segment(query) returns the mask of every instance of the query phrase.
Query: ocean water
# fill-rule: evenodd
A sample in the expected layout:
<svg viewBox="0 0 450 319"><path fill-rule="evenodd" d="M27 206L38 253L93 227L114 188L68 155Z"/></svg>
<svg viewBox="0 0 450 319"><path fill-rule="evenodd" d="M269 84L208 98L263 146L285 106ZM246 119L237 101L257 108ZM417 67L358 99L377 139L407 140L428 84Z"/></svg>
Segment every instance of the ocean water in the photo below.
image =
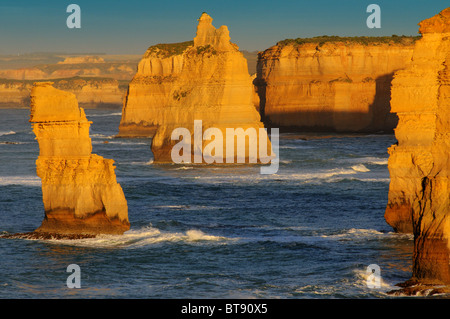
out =
<svg viewBox="0 0 450 319"><path fill-rule="evenodd" d="M280 167L276 175L260 175L258 166L237 165L225 166L161 165L153 163L149 139L116 139L121 114L114 110L86 110L87 117L92 121L91 132L94 153L115 160L117 178L123 189L128 202L131 229L122 236L101 236L92 239L72 240L50 240L0 239L0 298L341 298L392 298L386 293L411 276L413 236L393 233L384 219L389 183L387 148L396 141L393 135L309 135L282 134L280 138ZM44 215L40 180L36 174L35 161L40 151L29 121L29 111L21 109L0 109L0 234L34 231L40 224ZM69 264L77 264L81 271L81 288L69 289L66 284ZM371 289L367 284L367 267L373 263L380 267L381 285Z"/></svg>

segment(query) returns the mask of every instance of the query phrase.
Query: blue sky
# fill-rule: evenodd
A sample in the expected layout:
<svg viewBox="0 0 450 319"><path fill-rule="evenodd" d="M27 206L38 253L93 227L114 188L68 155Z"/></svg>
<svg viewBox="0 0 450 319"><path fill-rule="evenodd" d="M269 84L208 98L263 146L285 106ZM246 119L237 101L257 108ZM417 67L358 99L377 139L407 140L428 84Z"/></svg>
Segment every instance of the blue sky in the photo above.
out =
<svg viewBox="0 0 450 319"><path fill-rule="evenodd" d="M47 1L25 0L0 0L0 54L12 54L34 52L89 52L119 54L143 54L148 46L159 43L170 43L190 40L195 36L197 20L203 11L211 15L215 28L225 24L229 28L232 42L236 43L242 49L251 50L263 50L286 38L309 37L321 35L355 36L362 35L369 36L392 35L417 35L419 22L436 14L449 5L443 0L412 1L398 0L303 0L291 1L245 0L197 1L193 0L155 1L133 0L121 1L51 0ZM81 29L69 29L66 25L67 16L66 9L71 2L81 6ZM367 16L366 9L370 3L378 4L381 9L381 29L369 29L366 25Z"/></svg>

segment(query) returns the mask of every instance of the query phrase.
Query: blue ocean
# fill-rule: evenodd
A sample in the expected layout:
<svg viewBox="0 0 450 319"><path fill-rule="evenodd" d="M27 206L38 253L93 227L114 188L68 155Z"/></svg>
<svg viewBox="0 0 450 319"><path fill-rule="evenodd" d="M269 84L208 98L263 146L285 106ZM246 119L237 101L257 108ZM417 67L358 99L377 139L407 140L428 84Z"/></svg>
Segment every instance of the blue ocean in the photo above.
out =
<svg viewBox="0 0 450 319"><path fill-rule="evenodd" d="M87 118L93 122L90 129L94 153L115 160L117 179L124 191L128 204L131 229L122 235L106 235L95 238L62 240L0 239L0 298L280 298L392 298L386 293L411 277L413 236L394 233L384 220L389 184L387 148L397 141L392 135L280 134L279 171L272 175L261 175L258 165L155 165L150 147L151 139L136 139L116 138L121 115L119 110L86 110ZM36 175L35 162L40 152L29 122L29 109L0 109L0 235L34 231L40 225L44 217L40 179ZM70 274L66 268L73 263L80 267L81 288L68 288L66 281ZM367 267L373 264L379 265L380 284L375 287L367 285Z"/></svg>

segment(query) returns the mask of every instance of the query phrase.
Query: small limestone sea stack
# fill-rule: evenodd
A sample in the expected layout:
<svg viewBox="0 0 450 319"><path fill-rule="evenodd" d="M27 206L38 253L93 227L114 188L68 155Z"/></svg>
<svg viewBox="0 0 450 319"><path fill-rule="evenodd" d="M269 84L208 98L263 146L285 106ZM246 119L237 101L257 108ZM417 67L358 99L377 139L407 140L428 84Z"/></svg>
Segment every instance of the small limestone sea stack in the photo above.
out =
<svg viewBox="0 0 450 319"><path fill-rule="evenodd" d="M230 42L229 30L225 25L217 29L212 25L212 18L204 12L198 20L197 33L193 41L174 44L163 44L150 47L139 64L137 73L130 83L122 114L119 136L153 136L152 147L155 162L172 162L171 151L177 140L172 140L172 134L176 128L186 128L192 135L191 141L194 140L195 121L202 121L200 135L213 128L225 141L227 128L247 132L257 132L250 137L243 137L249 139L246 150L246 159L250 158L248 145L258 146L258 153L263 142L268 153L266 158L272 157L271 146L259 114L254 105L254 90L251 77L248 72L247 61L236 45ZM216 155L225 157L225 142L217 144ZM218 141L217 134L209 137L213 141ZM202 142L202 151L209 142ZM236 133L236 139L243 138ZM257 156L257 161L263 156Z"/></svg>
<svg viewBox="0 0 450 319"><path fill-rule="evenodd" d="M83 109L78 106L77 100L74 94L55 89L50 82L35 83L31 91L31 113L30 120L33 124L33 130L39 145L40 153L36 162L37 174L42 179L42 192L45 211L45 217L41 226L34 232L40 234L75 235L121 234L130 228L127 203L122 188L116 181L114 161L91 153L93 149L89 135L89 128L91 123L87 119Z"/></svg>
<svg viewBox="0 0 450 319"><path fill-rule="evenodd" d="M421 22L419 31L423 37L416 42L410 66L396 73L392 85L391 109L398 114L399 122L395 132L398 143L389 148L390 157L388 164L391 178L388 203L385 215L386 221L396 230L402 232L413 232L414 238L413 271L411 283L419 283L423 285L450 284L450 182L449 178L450 168L450 7L433 17Z"/></svg>

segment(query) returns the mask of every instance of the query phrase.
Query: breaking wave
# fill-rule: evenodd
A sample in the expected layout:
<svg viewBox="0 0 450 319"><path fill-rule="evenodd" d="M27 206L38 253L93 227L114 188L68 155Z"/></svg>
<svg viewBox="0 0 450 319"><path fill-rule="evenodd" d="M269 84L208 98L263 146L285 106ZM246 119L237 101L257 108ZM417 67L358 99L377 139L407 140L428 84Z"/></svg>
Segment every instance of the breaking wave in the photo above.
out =
<svg viewBox="0 0 450 319"><path fill-rule="evenodd" d="M41 186L41 180L39 177L35 176L2 176L4 177L0 177L0 186L20 185L23 186Z"/></svg>
<svg viewBox="0 0 450 319"><path fill-rule="evenodd" d="M339 161L342 162L346 162L356 164L360 164L379 165L387 165L388 163L388 158L374 157L360 157L362 158L357 158L343 159Z"/></svg>
<svg viewBox="0 0 450 319"><path fill-rule="evenodd" d="M195 243L210 242L223 242L233 239L224 237L211 235L207 234L200 230L194 229L188 230L185 232L165 232L153 227L143 227L145 228L134 230L130 230L121 235L100 235L94 238L77 239L73 240L69 239L47 240L45 241L57 244L62 244L74 246L97 248L139 248L164 242L177 242L195 244Z"/></svg>
<svg viewBox="0 0 450 319"><path fill-rule="evenodd" d="M127 163L127 164L134 165L152 165L153 163L153 159L148 160L150 161L135 162L137 161Z"/></svg>
<svg viewBox="0 0 450 319"><path fill-rule="evenodd" d="M354 171L359 172L368 172L371 170L369 169L362 164L359 164L351 167Z"/></svg>
<svg viewBox="0 0 450 319"><path fill-rule="evenodd" d="M360 165L355 165L350 168L338 168L322 170L318 170L314 172L307 172L295 173L289 172L284 174L280 173L270 175L252 174L247 173L241 174L233 174L209 176L205 175L197 176L193 178L208 183L217 183L242 182L253 182L259 180L293 181L317 181L321 182L326 181L334 182L336 178L353 175L361 173L365 173L371 171L366 166L359 164ZM186 167L178 169L190 169Z"/></svg>
<svg viewBox="0 0 450 319"><path fill-rule="evenodd" d="M115 113L99 114L93 114L87 115L88 119L90 117L99 117L116 116L120 116L123 114L120 112L115 112Z"/></svg>
<svg viewBox="0 0 450 319"><path fill-rule="evenodd" d="M11 135L16 134L16 132L14 131L10 131L6 132L4 131L0 131L0 136Z"/></svg>
<svg viewBox="0 0 450 319"><path fill-rule="evenodd" d="M111 139L112 139L116 136L112 135L107 135L96 133L92 134L90 134L90 137L93 138Z"/></svg>
<svg viewBox="0 0 450 319"><path fill-rule="evenodd" d="M390 283L384 280L383 276L382 275L379 277L379 281L376 283L380 286L375 289L371 288L369 288L368 283L369 276L373 275L366 270L368 269L355 269L353 273L356 279L354 285L362 288L366 288L370 290L371 292L376 293L386 293L386 292L397 288L394 283Z"/></svg>
<svg viewBox="0 0 450 319"><path fill-rule="evenodd" d="M379 160L375 160L370 162L370 164L377 165L387 165L388 163L388 159L381 159Z"/></svg>
<svg viewBox="0 0 450 319"><path fill-rule="evenodd" d="M322 235L319 237L330 239L344 239L348 240L361 239L376 239L382 237L391 236L397 238L402 238L409 239L413 240L413 234L403 234L392 232L381 232L377 230L373 229L362 229L352 228L345 231L336 234L326 235Z"/></svg>

